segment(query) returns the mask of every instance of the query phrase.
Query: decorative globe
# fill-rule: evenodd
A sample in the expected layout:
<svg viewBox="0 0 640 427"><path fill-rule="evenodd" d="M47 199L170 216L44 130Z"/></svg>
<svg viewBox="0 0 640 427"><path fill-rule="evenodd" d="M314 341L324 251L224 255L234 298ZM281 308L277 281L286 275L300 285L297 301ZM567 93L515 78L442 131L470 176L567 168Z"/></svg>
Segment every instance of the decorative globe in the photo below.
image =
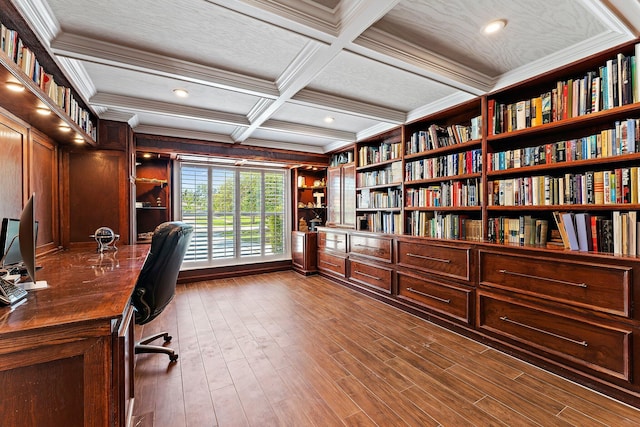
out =
<svg viewBox="0 0 640 427"><path fill-rule="evenodd" d="M111 249L117 250L116 245L110 246L119 239L119 235L115 233L110 227L102 226L97 229L91 237L95 239L98 244L98 251L101 252Z"/></svg>

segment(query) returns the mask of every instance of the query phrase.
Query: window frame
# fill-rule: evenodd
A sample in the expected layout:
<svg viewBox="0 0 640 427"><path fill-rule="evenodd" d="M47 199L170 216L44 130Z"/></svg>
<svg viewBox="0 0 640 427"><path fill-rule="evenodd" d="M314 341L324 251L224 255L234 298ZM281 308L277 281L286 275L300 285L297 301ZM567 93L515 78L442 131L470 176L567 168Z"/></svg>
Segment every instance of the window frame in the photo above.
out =
<svg viewBox="0 0 640 427"><path fill-rule="evenodd" d="M175 185L172 189L172 197L175 202L173 216L177 220L182 220L182 166L193 166L207 169L208 183L210 183L213 168L234 170L235 181L234 190L235 194L234 227L235 253L233 258L212 259L212 239L211 228L213 213L211 206L212 188L208 185L207 192L208 203L207 220L207 260L184 260L182 268L185 270L212 267L219 267L279 261L291 259L291 233L290 233L292 217L291 204L291 175L289 169L283 166L265 165L252 165L228 163L221 158L219 162L212 159L204 161L174 159L173 169L175 173L174 180ZM261 252L264 252L266 215L264 195L265 183L265 172L280 172L283 176L283 217L284 221L283 228L283 252L279 254L242 256L240 245L241 235L240 218L241 212L237 203L239 199L241 190L239 184L241 171L261 172L261 226L260 230L261 240Z"/></svg>

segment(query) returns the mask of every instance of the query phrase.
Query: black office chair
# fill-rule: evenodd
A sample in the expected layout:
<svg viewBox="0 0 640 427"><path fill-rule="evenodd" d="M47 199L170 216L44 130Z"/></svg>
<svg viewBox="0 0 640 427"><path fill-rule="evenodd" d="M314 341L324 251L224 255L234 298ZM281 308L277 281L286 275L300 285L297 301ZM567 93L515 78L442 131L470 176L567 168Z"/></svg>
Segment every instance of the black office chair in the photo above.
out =
<svg viewBox="0 0 640 427"><path fill-rule="evenodd" d="M150 250L141 271L132 296L132 303L136 309L135 318L136 324L142 325L151 321L161 313L174 297L178 274L193 232L193 226L182 222L166 222L155 228L152 238ZM142 339L135 344L135 353L164 353L168 355L172 363L178 359L178 354L172 349L167 347L148 344L163 336L165 343L173 339L166 331Z"/></svg>

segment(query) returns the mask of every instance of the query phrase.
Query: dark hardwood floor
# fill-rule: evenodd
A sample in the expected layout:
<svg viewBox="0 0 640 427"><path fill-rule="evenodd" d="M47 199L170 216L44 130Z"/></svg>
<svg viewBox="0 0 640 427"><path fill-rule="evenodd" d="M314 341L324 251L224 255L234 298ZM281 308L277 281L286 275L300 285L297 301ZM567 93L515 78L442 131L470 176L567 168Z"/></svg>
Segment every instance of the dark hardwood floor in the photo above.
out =
<svg viewBox="0 0 640 427"><path fill-rule="evenodd" d="M640 424L640 411L604 396L317 276L304 277L292 271L178 285L177 297L159 318L136 330L137 337L164 329L173 335L172 345L179 353L179 361L171 366L166 355L137 355L134 424L140 427L221 426L489 426L636 426Z"/></svg>

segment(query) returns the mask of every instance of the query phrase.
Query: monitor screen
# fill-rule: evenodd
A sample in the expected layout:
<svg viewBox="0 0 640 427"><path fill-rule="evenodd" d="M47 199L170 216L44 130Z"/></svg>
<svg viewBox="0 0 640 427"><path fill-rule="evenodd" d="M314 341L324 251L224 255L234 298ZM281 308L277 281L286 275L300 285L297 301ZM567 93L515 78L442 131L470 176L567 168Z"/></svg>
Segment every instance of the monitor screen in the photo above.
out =
<svg viewBox="0 0 640 427"><path fill-rule="evenodd" d="M34 194L33 193L25 205L25 206L20 217L19 232L19 245L23 263L32 282L36 282L35 274L36 268L35 258L36 254L36 235L35 208Z"/></svg>
<svg viewBox="0 0 640 427"><path fill-rule="evenodd" d="M0 243L2 250L2 266L8 266L20 263L22 260L18 238L19 232L19 219L5 218L2 221L2 225L0 235Z"/></svg>

